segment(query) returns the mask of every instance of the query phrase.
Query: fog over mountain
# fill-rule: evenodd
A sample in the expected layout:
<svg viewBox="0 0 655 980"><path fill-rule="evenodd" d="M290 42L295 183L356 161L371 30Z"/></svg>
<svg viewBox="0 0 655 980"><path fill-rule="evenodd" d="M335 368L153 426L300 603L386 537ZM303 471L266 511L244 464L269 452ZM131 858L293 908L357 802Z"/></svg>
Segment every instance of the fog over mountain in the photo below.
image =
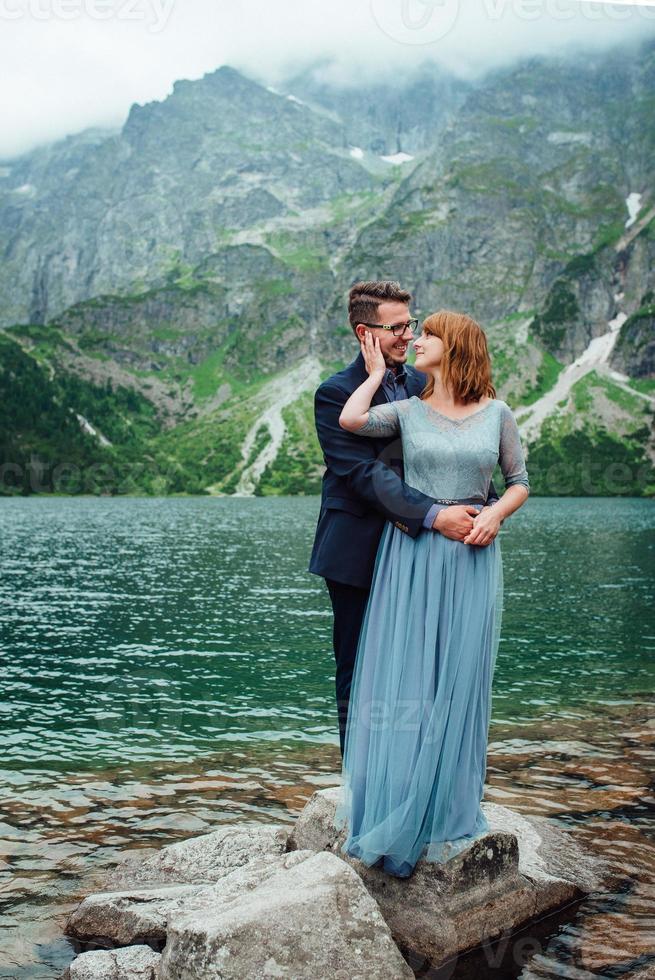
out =
<svg viewBox="0 0 655 980"><path fill-rule="evenodd" d="M321 62L321 81L336 85L391 83L401 87L426 59L460 78L477 78L486 71L532 56L601 51L614 44L641 40L655 34L655 4L593 3L588 0L433 0L373 0L369 2L286 0L239 0L238 4L205 0L67 0L65 7L54 0L15 0L0 9L0 59L3 69L0 85L0 157L12 157L45 142L97 126L120 127L126 120L131 104L166 98L177 79L197 79L225 63L264 83L277 85Z"/></svg>

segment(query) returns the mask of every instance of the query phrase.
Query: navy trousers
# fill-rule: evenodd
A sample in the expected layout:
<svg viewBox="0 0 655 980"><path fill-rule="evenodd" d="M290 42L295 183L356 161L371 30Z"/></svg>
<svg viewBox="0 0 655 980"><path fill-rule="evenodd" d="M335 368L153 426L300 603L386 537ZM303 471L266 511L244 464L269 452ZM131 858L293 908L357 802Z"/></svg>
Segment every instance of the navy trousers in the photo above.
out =
<svg viewBox="0 0 655 980"><path fill-rule="evenodd" d="M333 632L333 645L336 665L335 682L339 727L340 747L342 758L344 752L346 728L352 678L358 642L370 589L365 589L342 583L329 579L325 579L332 605L334 619Z"/></svg>

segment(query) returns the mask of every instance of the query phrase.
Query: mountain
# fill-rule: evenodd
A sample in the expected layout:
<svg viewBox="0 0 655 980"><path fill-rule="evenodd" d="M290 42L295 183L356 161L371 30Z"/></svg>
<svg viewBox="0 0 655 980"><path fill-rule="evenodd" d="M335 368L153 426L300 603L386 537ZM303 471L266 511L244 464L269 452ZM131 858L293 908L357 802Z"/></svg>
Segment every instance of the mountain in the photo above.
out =
<svg viewBox="0 0 655 980"><path fill-rule="evenodd" d="M401 73L393 79L363 86L347 86L330 84L331 64L323 63L289 79L282 89L290 96L301 99L315 109L328 112L343 125L348 141L352 146L380 156L392 156L398 153L413 155L433 147L438 132L462 104L473 88L472 84L445 72L433 63L426 62L418 65L411 75Z"/></svg>
<svg viewBox="0 0 655 980"><path fill-rule="evenodd" d="M0 164L0 392L6 409L0 429L4 492L291 493L317 491L323 466L312 422L312 392L319 380L353 357L357 349L344 311L348 287L358 278L396 278L413 291L417 316L444 306L467 310L481 322L489 339L498 394L513 406L522 431L534 493L652 495L655 489L655 199L655 45L569 59L533 59L464 83L427 64L401 83L349 88L332 85L324 65L270 89L225 66L197 81L179 81L165 101L133 106L121 131L90 130Z"/></svg>
<svg viewBox="0 0 655 980"><path fill-rule="evenodd" d="M0 225L4 250L0 281L3 322L45 322L79 301L110 292L135 292L165 282L167 273L190 270L232 240L240 231L279 217L291 218L326 206L340 196L367 190L372 185L367 171L351 158L344 144L343 127L296 102L274 94L225 66L197 82L178 82L165 102L133 106L120 134L93 142L72 138L4 166L0 202Z"/></svg>

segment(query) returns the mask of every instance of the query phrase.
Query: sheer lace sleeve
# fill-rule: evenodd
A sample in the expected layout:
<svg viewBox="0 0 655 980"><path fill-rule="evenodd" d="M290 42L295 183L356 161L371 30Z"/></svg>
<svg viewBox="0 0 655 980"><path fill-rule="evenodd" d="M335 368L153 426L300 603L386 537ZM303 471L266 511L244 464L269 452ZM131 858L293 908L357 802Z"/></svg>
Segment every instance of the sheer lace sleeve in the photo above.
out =
<svg viewBox="0 0 655 980"><path fill-rule="evenodd" d="M385 404L372 406L368 412L368 419L364 426L355 432L360 435L385 437L397 434L400 430L398 407L401 402L390 402Z"/></svg>
<svg viewBox="0 0 655 980"><path fill-rule="evenodd" d="M518 427L513 412L507 404L503 403L500 438L499 461L505 482L505 488L517 484L522 484L529 492L530 488L526 465Z"/></svg>

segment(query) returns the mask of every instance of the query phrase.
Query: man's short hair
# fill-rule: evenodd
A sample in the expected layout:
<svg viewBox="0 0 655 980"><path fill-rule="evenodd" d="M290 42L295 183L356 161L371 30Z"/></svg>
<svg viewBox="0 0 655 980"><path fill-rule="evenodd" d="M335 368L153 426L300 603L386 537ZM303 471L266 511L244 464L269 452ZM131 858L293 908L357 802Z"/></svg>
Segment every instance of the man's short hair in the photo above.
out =
<svg viewBox="0 0 655 980"><path fill-rule="evenodd" d="M359 281L350 289L348 310L350 323L354 331L358 323L374 322L377 317L378 308L381 303L389 301L409 304L411 298L411 293L403 289L397 281L382 280L382 281Z"/></svg>

